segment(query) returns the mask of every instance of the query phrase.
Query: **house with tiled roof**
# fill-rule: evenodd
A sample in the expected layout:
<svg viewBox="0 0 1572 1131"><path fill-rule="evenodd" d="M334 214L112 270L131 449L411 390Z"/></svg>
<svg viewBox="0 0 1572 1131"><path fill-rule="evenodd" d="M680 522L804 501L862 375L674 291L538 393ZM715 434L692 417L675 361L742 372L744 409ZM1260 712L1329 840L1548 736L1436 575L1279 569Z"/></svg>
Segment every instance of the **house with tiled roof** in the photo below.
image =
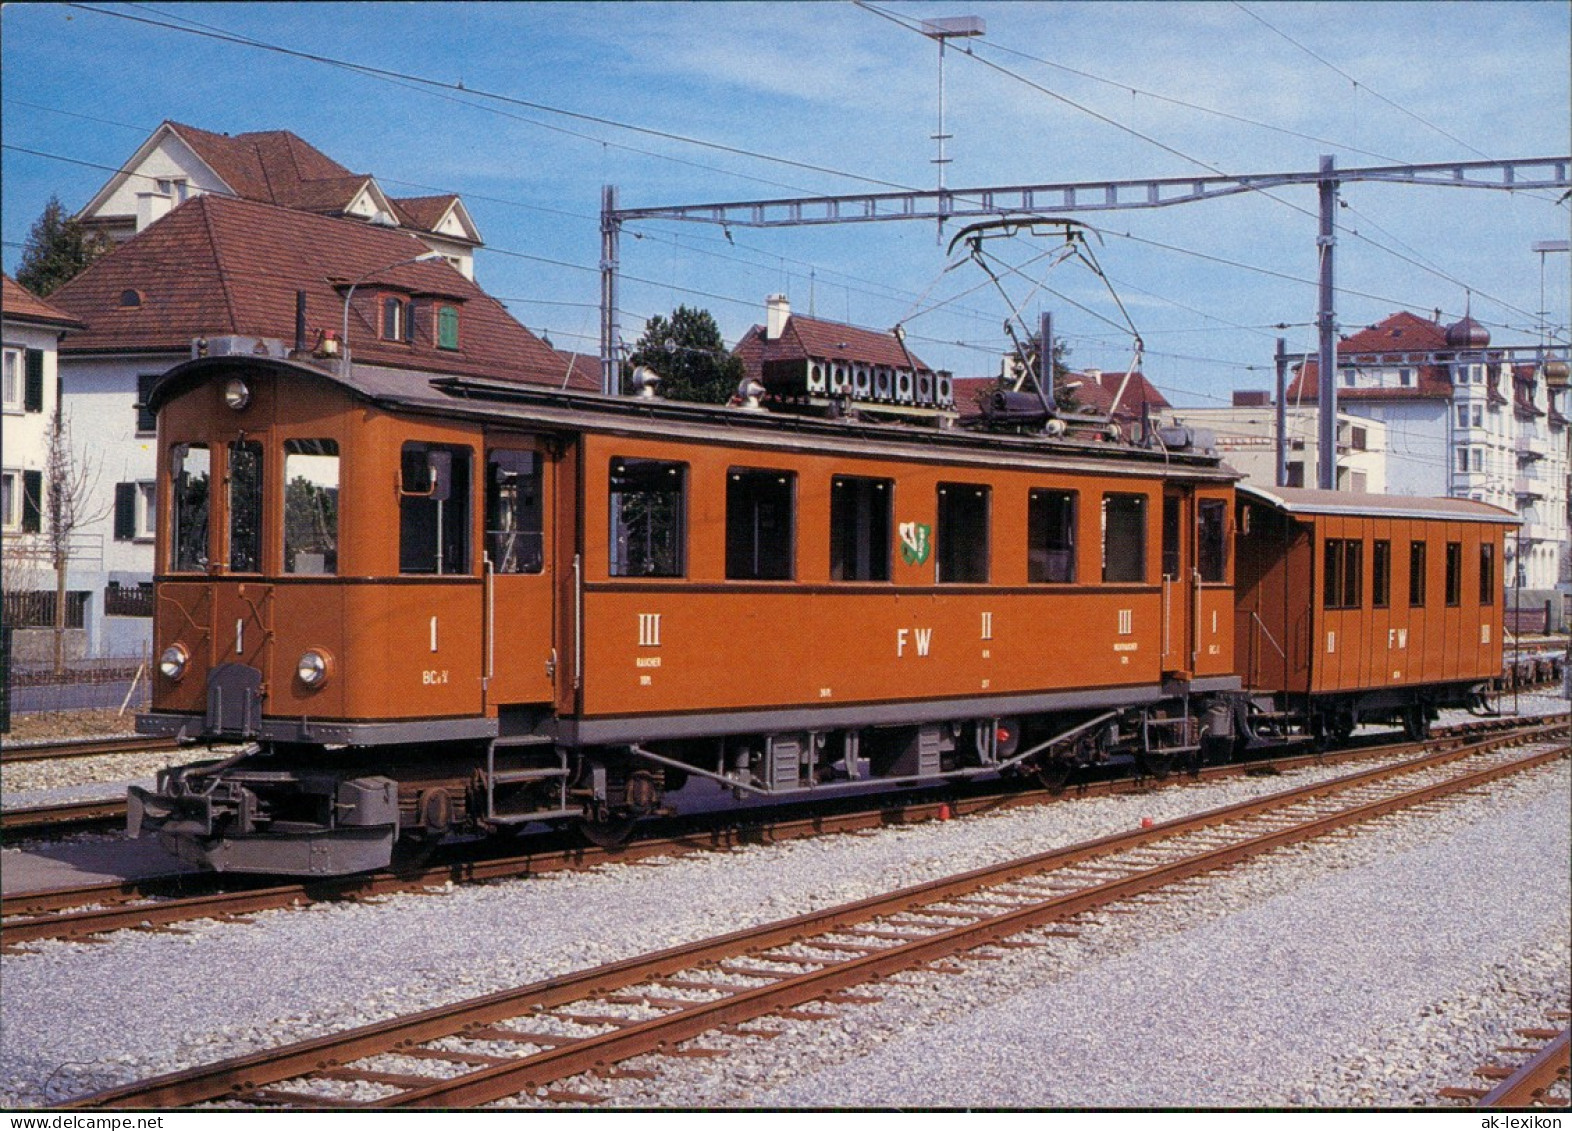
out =
<svg viewBox="0 0 1572 1131"><path fill-rule="evenodd" d="M167 121L155 130L77 215L86 226L121 242L140 232L191 197L208 194L233 197L321 215L352 219L412 234L449 260L467 278L474 278L473 253L483 242L472 218L457 194L442 194L400 198L387 194L372 175L352 172L288 130L268 130L229 135Z"/></svg>
<svg viewBox="0 0 1572 1131"><path fill-rule="evenodd" d="M766 302L766 323L749 328L732 351L743 363L746 377L760 383L771 396L791 400L826 401L836 397L884 411L922 413L953 411L955 404L950 372L933 369L908 349L901 333L882 332L793 313L785 295L771 295Z"/></svg>
<svg viewBox="0 0 1572 1131"><path fill-rule="evenodd" d="M1110 417L1124 426L1127 434L1149 411L1153 413L1170 407L1168 400L1138 369L1128 374L1090 368L1060 374L1056 383L1056 396L1059 404L1072 412L1078 411L1101 417ZM1001 388L1001 379L993 377L955 378L954 393L956 406L963 414L980 411L983 402Z"/></svg>
<svg viewBox="0 0 1572 1131"><path fill-rule="evenodd" d="M192 198L101 258L52 294L50 301L87 325L68 340L59 360L64 402L77 443L90 443L102 472L101 495L90 509L105 515L96 532L102 588L137 586L150 580L153 566L156 419L146 408L149 392L161 373L193 356L237 351L306 358L331 367L347 356L355 363L409 372L411 381L426 381L433 372L560 386L572 378L561 356L511 317L506 308L407 231L207 192Z"/></svg>
<svg viewBox="0 0 1572 1131"><path fill-rule="evenodd" d="M21 537L42 532L44 519L43 488L50 435L58 401L58 346L64 334L85 329L82 322L57 306L33 294L8 275L3 275L3 290L0 294L0 336L3 340L3 472L0 476L0 516L9 550Z"/></svg>
<svg viewBox="0 0 1572 1131"><path fill-rule="evenodd" d="M1524 603L1531 607L1550 599L1557 584L1572 575L1572 555L1568 543L1567 396L1551 388L1537 365L1511 361L1500 349L1492 351L1489 331L1469 315L1444 326L1438 310L1432 319L1401 311L1338 342L1337 401L1340 412L1382 422L1387 434L1386 490L1395 494L1471 498L1515 511L1522 520L1519 538L1508 539L1506 581L1523 589ZM1313 358L1296 367L1286 396L1290 405L1316 405L1321 387L1317 363Z"/></svg>
<svg viewBox="0 0 1572 1131"><path fill-rule="evenodd" d="M81 321L52 303L33 294L6 274L0 292L0 338L3 342L3 428L0 476L0 517L5 548L3 574L7 623L21 632L13 641L15 659L22 660L34 651L28 628L52 623L56 583L47 533L50 519L46 496L51 442L59 400L58 347L64 335L85 329ZM51 641L39 641L39 655L49 652Z"/></svg>

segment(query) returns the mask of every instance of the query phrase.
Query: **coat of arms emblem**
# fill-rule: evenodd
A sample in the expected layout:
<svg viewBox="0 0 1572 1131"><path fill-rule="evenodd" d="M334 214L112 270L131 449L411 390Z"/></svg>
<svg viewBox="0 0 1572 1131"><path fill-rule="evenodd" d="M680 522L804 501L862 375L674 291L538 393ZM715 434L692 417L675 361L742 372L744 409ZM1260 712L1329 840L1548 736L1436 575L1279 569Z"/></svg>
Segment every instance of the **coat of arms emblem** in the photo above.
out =
<svg viewBox="0 0 1572 1131"><path fill-rule="evenodd" d="M910 566L920 566L928 560L932 550L931 525L913 522L906 522L899 525L900 549L903 561Z"/></svg>

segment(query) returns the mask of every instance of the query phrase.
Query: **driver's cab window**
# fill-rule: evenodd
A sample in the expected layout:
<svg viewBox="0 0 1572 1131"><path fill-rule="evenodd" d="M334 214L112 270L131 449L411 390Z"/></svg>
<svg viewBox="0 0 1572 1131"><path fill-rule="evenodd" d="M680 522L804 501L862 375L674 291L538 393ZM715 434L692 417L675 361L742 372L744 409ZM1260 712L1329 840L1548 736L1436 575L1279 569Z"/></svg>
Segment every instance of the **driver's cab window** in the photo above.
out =
<svg viewBox="0 0 1572 1131"><path fill-rule="evenodd" d="M402 445L400 469L400 572L407 574L468 574L471 568L470 533L471 450L465 447L411 442Z"/></svg>
<svg viewBox="0 0 1572 1131"><path fill-rule="evenodd" d="M183 443L172 446L170 468L171 475L169 567L172 572L205 572L209 562L209 526L211 454L207 444Z"/></svg>

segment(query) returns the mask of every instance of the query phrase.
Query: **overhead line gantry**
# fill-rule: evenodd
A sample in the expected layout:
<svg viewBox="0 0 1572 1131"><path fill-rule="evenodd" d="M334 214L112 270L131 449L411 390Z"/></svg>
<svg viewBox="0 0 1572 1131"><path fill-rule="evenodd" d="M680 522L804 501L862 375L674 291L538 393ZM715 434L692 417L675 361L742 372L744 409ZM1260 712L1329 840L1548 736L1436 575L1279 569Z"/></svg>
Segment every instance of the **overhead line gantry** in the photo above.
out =
<svg viewBox="0 0 1572 1131"><path fill-rule="evenodd" d="M935 189L632 208L618 208L616 186L603 187L601 221L601 359L603 392L618 393L621 343L617 304L621 228L628 222L644 220L680 221L733 227L766 228L904 220L946 220L1161 208L1298 185L1316 184L1319 204L1318 257L1319 265L1318 356L1321 451L1335 451L1336 385L1325 377L1335 372L1334 258L1337 196L1340 183L1352 181L1519 191L1572 188L1572 156L1336 168L1334 157L1324 155L1315 171L1035 184L964 189ZM1320 487L1332 488L1333 460L1321 460Z"/></svg>

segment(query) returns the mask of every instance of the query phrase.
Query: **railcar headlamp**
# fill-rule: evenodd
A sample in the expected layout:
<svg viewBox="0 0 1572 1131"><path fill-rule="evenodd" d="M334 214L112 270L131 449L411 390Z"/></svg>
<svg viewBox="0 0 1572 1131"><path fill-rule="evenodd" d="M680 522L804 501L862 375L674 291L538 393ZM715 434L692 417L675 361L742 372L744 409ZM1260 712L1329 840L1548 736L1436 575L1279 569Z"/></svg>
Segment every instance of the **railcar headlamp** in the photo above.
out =
<svg viewBox="0 0 1572 1131"><path fill-rule="evenodd" d="M328 654L318 649L311 649L302 654L297 664L297 675L301 682L309 688L317 688L325 684L330 673L330 658Z"/></svg>
<svg viewBox="0 0 1572 1131"><path fill-rule="evenodd" d="M228 407L237 412L242 410L250 403L251 393L245 381L237 376L228 380L224 388L223 397L225 402Z"/></svg>
<svg viewBox="0 0 1572 1131"><path fill-rule="evenodd" d="M175 681L182 679L186 672L189 662L189 654L183 645L176 643L165 649L160 658L159 669L164 676Z"/></svg>

